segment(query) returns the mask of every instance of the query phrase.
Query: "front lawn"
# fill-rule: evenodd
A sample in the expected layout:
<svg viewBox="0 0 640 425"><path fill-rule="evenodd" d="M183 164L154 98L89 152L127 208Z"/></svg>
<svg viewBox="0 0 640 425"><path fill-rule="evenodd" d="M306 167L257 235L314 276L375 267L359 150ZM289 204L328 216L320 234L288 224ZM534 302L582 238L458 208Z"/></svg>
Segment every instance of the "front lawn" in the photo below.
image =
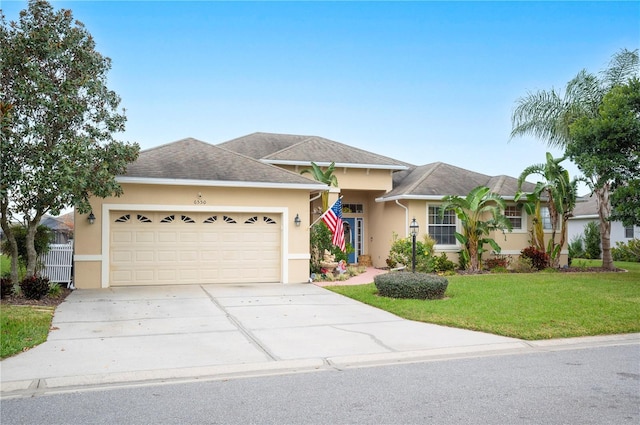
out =
<svg viewBox="0 0 640 425"><path fill-rule="evenodd" d="M0 359L2 359L27 350L44 342L47 338L55 308L46 306L20 306L3 304L0 309L0 329L1 333L0 344Z"/></svg>
<svg viewBox="0 0 640 425"><path fill-rule="evenodd" d="M432 301L397 299L379 297L374 284L351 286L332 286L327 289L393 313L407 319L486 332L529 340L640 332L640 263L615 262L617 267L628 270L628 272L577 273L554 272L556 273L459 275L448 277L449 283L445 299ZM597 265L600 263L587 263L583 261L584 265Z"/></svg>

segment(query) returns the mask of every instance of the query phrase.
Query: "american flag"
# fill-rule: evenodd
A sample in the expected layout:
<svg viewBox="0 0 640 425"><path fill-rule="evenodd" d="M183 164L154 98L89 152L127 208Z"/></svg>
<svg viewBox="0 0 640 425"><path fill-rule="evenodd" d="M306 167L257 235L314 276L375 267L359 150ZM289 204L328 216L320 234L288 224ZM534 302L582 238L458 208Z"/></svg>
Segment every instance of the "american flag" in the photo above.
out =
<svg viewBox="0 0 640 425"><path fill-rule="evenodd" d="M342 206L341 201L339 198L323 215L322 219L332 233L333 234L332 241L333 244L338 247L344 252L345 250L344 228L342 218Z"/></svg>

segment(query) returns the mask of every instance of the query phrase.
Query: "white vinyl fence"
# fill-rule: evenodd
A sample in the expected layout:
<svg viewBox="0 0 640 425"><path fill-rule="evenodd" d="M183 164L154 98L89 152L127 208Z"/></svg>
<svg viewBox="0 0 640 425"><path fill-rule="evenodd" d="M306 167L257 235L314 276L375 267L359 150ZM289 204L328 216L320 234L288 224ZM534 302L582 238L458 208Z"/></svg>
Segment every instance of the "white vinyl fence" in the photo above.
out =
<svg viewBox="0 0 640 425"><path fill-rule="evenodd" d="M51 244L49 252L41 258L44 268L41 274L49 278L51 282L56 282L60 284L66 283L69 288L73 288L72 276L73 242L71 241L66 244Z"/></svg>

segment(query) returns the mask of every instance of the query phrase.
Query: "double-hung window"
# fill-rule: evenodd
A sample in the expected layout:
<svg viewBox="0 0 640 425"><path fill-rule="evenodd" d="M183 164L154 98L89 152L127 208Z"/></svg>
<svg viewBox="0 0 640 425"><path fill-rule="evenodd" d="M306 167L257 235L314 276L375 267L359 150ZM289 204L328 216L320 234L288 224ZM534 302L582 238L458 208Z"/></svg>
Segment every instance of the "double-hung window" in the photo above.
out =
<svg viewBox="0 0 640 425"><path fill-rule="evenodd" d="M552 229L551 219L549 209L548 207L541 207L540 210L542 220L543 228L543 229L548 230Z"/></svg>
<svg viewBox="0 0 640 425"><path fill-rule="evenodd" d="M443 216L440 215L441 211L440 207L434 206L436 207L429 207L429 221L428 230L429 236L435 240L437 245L455 245L456 243L455 233L456 229L456 219L455 212L451 210L446 211Z"/></svg>
<svg viewBox="0 0 640 425"><path fill-rule="evenodd" d="M523 218L522 213L522 206L506 206L504 214L510 222L513 230L519 230L523 228L522 225Z"/></svg>

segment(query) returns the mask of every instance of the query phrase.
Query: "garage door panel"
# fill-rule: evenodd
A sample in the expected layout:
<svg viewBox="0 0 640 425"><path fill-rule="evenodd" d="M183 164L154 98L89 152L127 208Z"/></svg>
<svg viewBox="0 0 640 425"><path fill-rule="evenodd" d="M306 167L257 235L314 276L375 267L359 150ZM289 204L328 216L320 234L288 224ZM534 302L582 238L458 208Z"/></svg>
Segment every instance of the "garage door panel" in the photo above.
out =
<svg viewBox="0 0 640 425"><path fill-rule="evenodd" d="M133 237L132 233L127 231L123 232L119 231L113 231L112 234L112 242L117 243L129 243L132 241L132 237Z"/></svg>
<svg viewBox="0 0 640 425"><path fill-rule="evenodd" d="M154 243L155 241L155 237L156 233L151 231L139 231L135 232L134 237L136 243Z"/></svg>
<svg viewBox="0 0 640 425"><path fill-rule="evenodd" d="M158 242L163 243L174 243L178 241L178 236L177 232L173 231L159 231L158 233L157 231L158 238Z"/></svg>
<svg viewBox="0 0 640 425"><path fill-rule="evenodd" d="M279 215L224 213L129 212L112 212L111 217L110 256L110 285L126 285L228 283L279 282L281 278L281 257Z"/></svg>

